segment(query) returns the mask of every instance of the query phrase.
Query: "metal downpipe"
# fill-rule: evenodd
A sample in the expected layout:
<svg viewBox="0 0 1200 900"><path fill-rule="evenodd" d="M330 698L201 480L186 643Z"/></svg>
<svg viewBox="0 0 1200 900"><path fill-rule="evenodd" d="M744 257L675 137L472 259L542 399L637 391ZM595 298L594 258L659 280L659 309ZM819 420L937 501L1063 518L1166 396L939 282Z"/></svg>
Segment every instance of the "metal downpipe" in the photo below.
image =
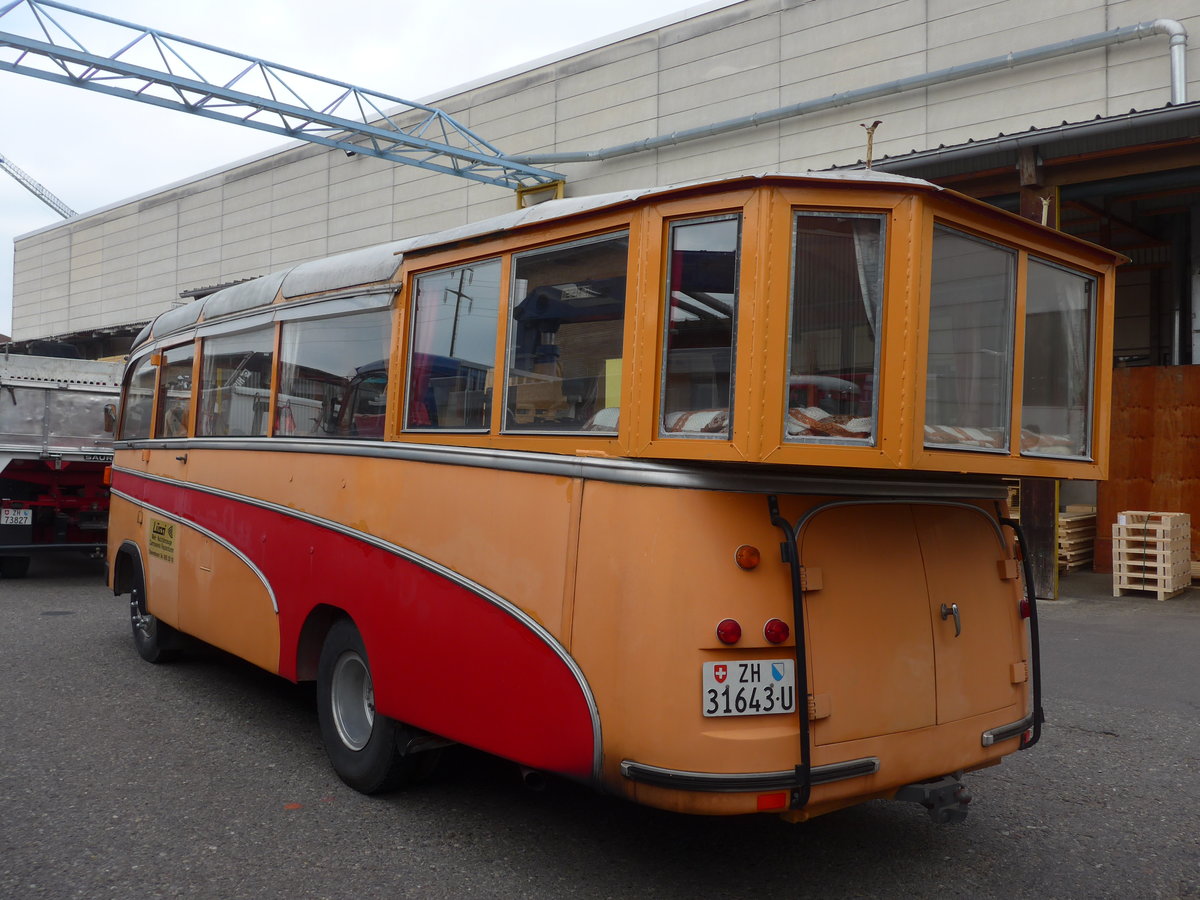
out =
<svg viewBox="0 0 1200 900"><path fill-rule="evenodd" d="M1170 36L1171 84L1171 104L1186 103L1186 75L1185 58L1187 31L1177 20L1158 19L1091 35L909 77L748 115L597 150L539 153L511 156L512 161L526 165L550 165L575 162L600 161L678 144L903 92L940 85L961 79L989 73L1161 34Z"/></svg>

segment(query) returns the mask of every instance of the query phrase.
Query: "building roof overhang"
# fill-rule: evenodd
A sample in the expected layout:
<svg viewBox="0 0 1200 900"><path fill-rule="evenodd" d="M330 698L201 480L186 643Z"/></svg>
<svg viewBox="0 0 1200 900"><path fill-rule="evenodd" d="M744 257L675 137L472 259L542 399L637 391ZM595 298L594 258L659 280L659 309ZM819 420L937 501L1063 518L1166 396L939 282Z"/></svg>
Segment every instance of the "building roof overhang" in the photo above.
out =
<svg viewBox="0 0 1200 900"><path fill-rule="evenodd" d="M1018 133L1004 133L988 138L880 158L873 161L872 169L908 175L942 183L959 177L1017 166L1024 151L1035 150L1042 165L1092 156L1118 155L1140 148L1165 146L1174 144L1200 146L1200 101L1146 110L1132 110L1127 113L1048 127L1034 127ZM860 161L857 165L837 168L863 168L867 163ZM1199 156L1191 155L1192 165Z"/></svg>

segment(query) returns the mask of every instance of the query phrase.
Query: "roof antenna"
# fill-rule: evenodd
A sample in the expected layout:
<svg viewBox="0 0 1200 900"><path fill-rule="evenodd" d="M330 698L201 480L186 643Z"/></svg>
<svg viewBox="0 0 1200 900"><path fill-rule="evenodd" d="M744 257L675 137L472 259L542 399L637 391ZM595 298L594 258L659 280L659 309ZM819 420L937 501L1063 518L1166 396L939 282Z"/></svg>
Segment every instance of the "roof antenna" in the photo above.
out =
<svg viewBox="0 0 1200 900"><path fill-rule="evenodd" d="M867 136L866 168L871 170L873 159L873 148L874 134L878 126L882 124L881 120L875 120L870 126L860 123L860 127L862 127L866 130Z"/></svg>

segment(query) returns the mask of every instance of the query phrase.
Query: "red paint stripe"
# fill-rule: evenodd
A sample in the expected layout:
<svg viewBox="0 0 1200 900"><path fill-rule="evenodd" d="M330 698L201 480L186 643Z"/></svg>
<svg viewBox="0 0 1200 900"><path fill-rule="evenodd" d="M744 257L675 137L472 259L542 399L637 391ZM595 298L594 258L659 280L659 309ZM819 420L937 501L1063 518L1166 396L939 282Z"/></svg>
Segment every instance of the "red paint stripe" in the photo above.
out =
<svg viewBox="0 0 1200 900"><path fill-rule="evenodd" d="M313 608L325 602L348 612L362 633L373 673L377 706L382 713L451 739L536 768L590 780L593 760L593 727L587 699L573 673L546 641L510 613L452 581L371 544L288 515L178 485L148 480L126 472L114 472L115 489L215 532L254 562L270 582L279 604L281 675L296 678L296 649L303 624Z"/></svg>

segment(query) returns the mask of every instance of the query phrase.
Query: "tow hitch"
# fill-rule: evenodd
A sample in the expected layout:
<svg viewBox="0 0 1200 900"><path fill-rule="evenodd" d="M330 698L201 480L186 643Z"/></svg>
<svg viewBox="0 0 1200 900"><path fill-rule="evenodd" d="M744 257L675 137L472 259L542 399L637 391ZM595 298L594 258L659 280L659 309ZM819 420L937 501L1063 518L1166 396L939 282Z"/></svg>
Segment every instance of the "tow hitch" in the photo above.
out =
<svg viewBox="0 0 1200 900"><path fill-rule="evenodd" d="M911 784L900 788L895 795L895 800L915 802L924 807L933 821L939 824L965 821L971 799L970 793L956 776L946 776L936 780Z"/></svg>

